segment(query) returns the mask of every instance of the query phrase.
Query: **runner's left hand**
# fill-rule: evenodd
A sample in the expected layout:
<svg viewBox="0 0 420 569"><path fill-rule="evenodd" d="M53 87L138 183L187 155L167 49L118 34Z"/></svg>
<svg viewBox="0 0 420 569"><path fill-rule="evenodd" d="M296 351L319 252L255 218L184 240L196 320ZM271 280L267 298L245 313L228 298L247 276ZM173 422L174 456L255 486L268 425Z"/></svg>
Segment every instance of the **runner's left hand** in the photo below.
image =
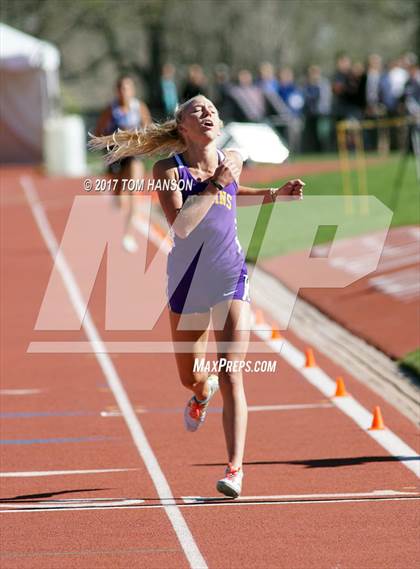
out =
<svg viewBox="0 0 420 569"><path fill-rule="evenodd" d="M302 180L298 179L293 179L295 180L291 180L276 190L276 198L282 197L291 200L303 199L303 188L305 184Z"/></svg>

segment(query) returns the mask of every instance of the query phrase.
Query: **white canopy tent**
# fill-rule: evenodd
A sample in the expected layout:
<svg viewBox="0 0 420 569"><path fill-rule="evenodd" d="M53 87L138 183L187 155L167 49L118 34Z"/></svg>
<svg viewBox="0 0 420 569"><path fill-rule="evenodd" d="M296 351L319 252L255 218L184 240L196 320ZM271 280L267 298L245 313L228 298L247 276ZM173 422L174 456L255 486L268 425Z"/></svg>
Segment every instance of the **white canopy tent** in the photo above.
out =
<svg viewBox="0 0 420 569"><path fill-rule="evenodd" d="M60 54L57 48L51 44L33 37L4 24L0 23L0 163L13 163L38 162L42 160L43 137L43 123L54 111L58 103Z"/></svg>

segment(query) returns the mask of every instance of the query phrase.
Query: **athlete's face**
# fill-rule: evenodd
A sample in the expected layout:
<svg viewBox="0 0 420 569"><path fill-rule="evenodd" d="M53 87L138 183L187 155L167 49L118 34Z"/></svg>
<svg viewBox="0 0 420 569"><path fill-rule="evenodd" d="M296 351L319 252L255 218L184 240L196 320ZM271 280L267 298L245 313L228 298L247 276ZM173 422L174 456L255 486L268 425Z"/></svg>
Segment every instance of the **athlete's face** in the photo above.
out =
<svg viewBox="0 0 420 569"><path fill-rule="evenodd" d="M185 139L195 141L212 141L220 134L221 122L217 110L211 101L205 97L199 96L192 100L183 111L181 121L179 127Z"/></svg>
<svg viewBox="0 0 420 569"><path fill-rule="evenodd" d="M135 88L134 83L132 79L127 77L122 80L117 90L117 96L119 100L120 104L125 104L129 103L131 99L135 96Z"/></svg>

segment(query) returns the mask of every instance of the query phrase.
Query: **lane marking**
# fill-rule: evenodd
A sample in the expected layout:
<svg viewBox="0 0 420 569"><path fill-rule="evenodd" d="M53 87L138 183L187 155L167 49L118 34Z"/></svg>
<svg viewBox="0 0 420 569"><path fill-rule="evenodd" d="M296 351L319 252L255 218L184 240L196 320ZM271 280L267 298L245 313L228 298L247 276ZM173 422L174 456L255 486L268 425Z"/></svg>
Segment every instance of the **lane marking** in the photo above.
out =
<svg viewBox="0 0 420 569"><path fill-rule="evenodd" d="M0 413L0 419L26 418L43 417L50 417L73 416L85 416L96 415L96 413L92 411L61 411L63 412L55 411L45 411L43 412L8 412Z"/></svg>
<svg viewBox="0 0 420 569"><path fill-rule="evenodd" d="M382 431L371 431L367 430L372 422L373 415L351 396L330 399L332 403L340 409L380 445L418 477L420 477L420 457L417 452L408 445L388 428ZM299 372L326 397L330 397L335 391L336 384L320 367L312 368L305 368L305 355L284 338L271 340L271 327L266 323L261 324L253 326L253 332L267 344L275 352ZM151 222L149 227L144 219L134 224L139 232L148 239L154 241L158 248L162 246L161 238ZM170 250L170 244L166 241L163 250Z"/></svg>
<svg viewBox="0 0 420 569"><path fill-rule="evenodd" d="M301 410L323 408L334 408L333 404L329 402L324 403L304 404L262 405L258 406L248 406L248 412L280 411ZM172 414L183 413L184 408L153 408L135 407L135 412L139 414L153 413ZM121 417L121 412L116 409L114 410L105 410L100 412L101 417ZM218 414L222 414L222 407L213 407L206 411L210 414L214 413Z"/></svg>
<svg viewBox="0 0 420 569"><path fill-rule="evenodd" d="M266 498L264 500L244 501L244 499L215 498L203 499L197 502L181 503L168 505L162 504L153 504L113 505L105 506L101 504L85 506L75 505L71 508L58 506L54 508L40 505L40 507L34 507L30 504L23 505L19 508L9 508L9 504L0 503L0 513L26 513L55 512L105 510L122 509L138 510L178 508L194 508L246 506L288 506L321 504L325 505L332 504L365 503L380 502L395 502L412 501L416 502L420 499L419 495L402 496L384 495L376 496L340 498L294 499L270 500Z"/></svg>
<svg viewBox="0 0 420 569"><path fill-rule="evenodd" d="M330 265L334 266L352 274L360 274L361 269L366 271L369 269L372 257L375 253L383 245L381 236L375 235L362 236L344 239L336 245L336 251L342 254L330 261ZM404 267L415 263L419 258L419 234L411 231L410 229L400 228L392 231L391 238L391 242L387 241L384 246L380 260L376 272L384 272L395 268ZM329 246L323 245L315 247L316 252L318 256L324 256ZM358 243L363 245L364 253L355 257L354 253Z"/></svg>
<svg viewBox="0 0 420 569"><path fill-rule="evenodd" d="M92 344L100 348L95 352L95 356L118 405L122 413L129 431L154 485L158 494L161 498L169 496L174 499L168 482L151 447L114 366L84 301L77 283L70 267L60 248L47 217L32 179L28 176L21 176L20 182L36 223L53 260L61 275L73 306L79 317L87 337ZM198 569L209 569L179 508L164 506L165 511L174 530L191 568Z"/></svg>
<svg viewBox="0 0 420 569"><path fill-rule="evenodd" d="M122 498L91 497L87 498L66 498L56 499L42 500L38 500L31 498L27 498L18 497L10 499L4 499L3 502L14 503L19 502L20 504L24 504L35 505L41 503L46 505L50 504L54 504L58 505L63 504L71 504L96 503L100 504L103 502L110 502L114 500L120 501L129 501L132 499ZM139 501L143 502L146 501L142 499ZM1 504L1 498L0 501Z"/></svg>
<svg viewBox="0 0 420 569"><path fill-rule="evenodd" d="M411 302L420 296L420 282L419 275L420 269L418 265L414 268L408 269L395 272L388 274L376 276L369 279L369 284L381 292L404 302Z"/></svg>
<svg viewBox="0 0 420 569"><path fill-rule="evenodd" d="M10 395L14 396L27 395L42 393L41 392L45 390L37 389L0 389L0 395Z"/></svg>
<svg viewBox="0 0 420 569"><path fill-rule="evenodd" d="M35 439L4 439L0 440L0 445L20 445L43 444L69 443L90 442L96 442L101 441L116 440L116 437L95 436L91 437L57 438Z"/></svg>
<svg viewBox="0 0 420 569"><path fill-rule="evenodd" d="M252 412L267 411L278 411L299 410L329 408L333 408L333 405L329 402L323 402L325 403L303 404L290 404L276 405L254 406L249 406L248 410ZM220 408L220 412L223 410Z"/></svg>
<svg viewBox="0 0 420 569"><path fill-rule="evenodd" d="M163 353L173 354L175 349L181 352L187 353L190 348L187 343L183 342L161 341L104 341L103 344L106 348L108 354L123 354L144 353L148 354L155 353L160 355ZM57 353L61 355L65 353L74 354L93 354L100 349L100 346L93 345L88 341L31 341L28 346L27 353L37 353L48 354ZM260 354L264 353L271 354L271 349L262 342L254 341L250 341L248 347L248 353L256 353ZM208 343L208 353L217 353L218 349L217 342L210 339Z"/></svg>
<svg viewBox="0 0 420 569"><path fill-rule="evenodd" d="M179 549L171 548L125 548L121 550L117 549L89 550L69 551L59 551L33 552L29 553L23 552L13 552L7 551L0 553L0 557L8 558L29 557L60 556L75 556L98 555L124 555L144 553L150 554L151 553L179 553Z"/></svg>
<svg viewBox="0 0 420 569"><path fill-rule="evenodd" d="M372 423L373 415L350 395L346 397L331 398L331 402L350 418L367 434L418 477L420 477L420 455L388 428L382 431L373 431L367 430ZM270 332L263 328L268 324L255 325L253 330L255 334L265 341L281 357L324 395L328 397L335 392L336 383L320 367L305 368L305 355L285 339L277 340L270 340Z"/></svg>
<svg viewBox="0 0 420 569"><path fill-rule="evenodd" d="M0 478L11 478L32 477L55 476L85 474L109 473L114 472L124 472L129 471L140 470L137 468L121 468L119 469L104 469L82 470L72 470L50 471L37 471L15 472L0 472Z"/></svg>
<svg viewBox="0 0 420 569"><path fill-rule="evenodd" d="M133 506L141 504L145 502L145 500L139 499L103 499L102 501L86 500L80 500L76 499L73 501L59 500L36 502L4 503L0 503L0 507L6 506L8 510L14 510L29 509L33 510L44 509L44 510L51 509L57 510L72 509L94 509L99 508L103 509L107 507Z"/></svg>
<svg viewBox="0 0 420 569"><path fill-rule="evenodd" d="M248 500L255 501L279 500L277 501L292 500L321 499L357 498L366 497L388 497L392 496L403 497L405 496L420 497L420 493L416 492L410 492L391 490L375 490L370 492L329 493L303 494L268 495L254 496L242 496L237 500L244 501ZM223 497L212 497L188 496L186 497L182 497L184 503L201 503L204 501L208 501L223 500Z"/></svg>

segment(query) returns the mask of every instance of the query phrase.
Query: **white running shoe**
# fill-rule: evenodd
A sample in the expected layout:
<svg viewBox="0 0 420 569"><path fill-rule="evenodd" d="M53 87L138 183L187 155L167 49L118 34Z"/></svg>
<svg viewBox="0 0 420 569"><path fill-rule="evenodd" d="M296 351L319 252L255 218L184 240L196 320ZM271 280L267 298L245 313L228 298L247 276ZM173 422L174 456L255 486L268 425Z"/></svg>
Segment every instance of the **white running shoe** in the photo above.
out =
<svg viewBox="0 0 420 569"><path fill-rule="evenodd" d="M204 421L207 413L207 408L211 399L218 390L219 389L218 376L214 375L210 375L207 380L206 379L209 389L209 394L206 400L202 402L198 402L194 395L188 402L185 408L184 417L185 426L188 431L193 432L199 428Z"/></svg>
<svg viewBox="0 0 420 569"><path fill-rule="evenodd" d="M218 491L226 496L233 498L237 498L240 496L242 488L242 482L244 474L242 468L240 467L236 469L233 468L231 463L229 463L226 469L224 478L218 481L216 487Z"/></svg>

